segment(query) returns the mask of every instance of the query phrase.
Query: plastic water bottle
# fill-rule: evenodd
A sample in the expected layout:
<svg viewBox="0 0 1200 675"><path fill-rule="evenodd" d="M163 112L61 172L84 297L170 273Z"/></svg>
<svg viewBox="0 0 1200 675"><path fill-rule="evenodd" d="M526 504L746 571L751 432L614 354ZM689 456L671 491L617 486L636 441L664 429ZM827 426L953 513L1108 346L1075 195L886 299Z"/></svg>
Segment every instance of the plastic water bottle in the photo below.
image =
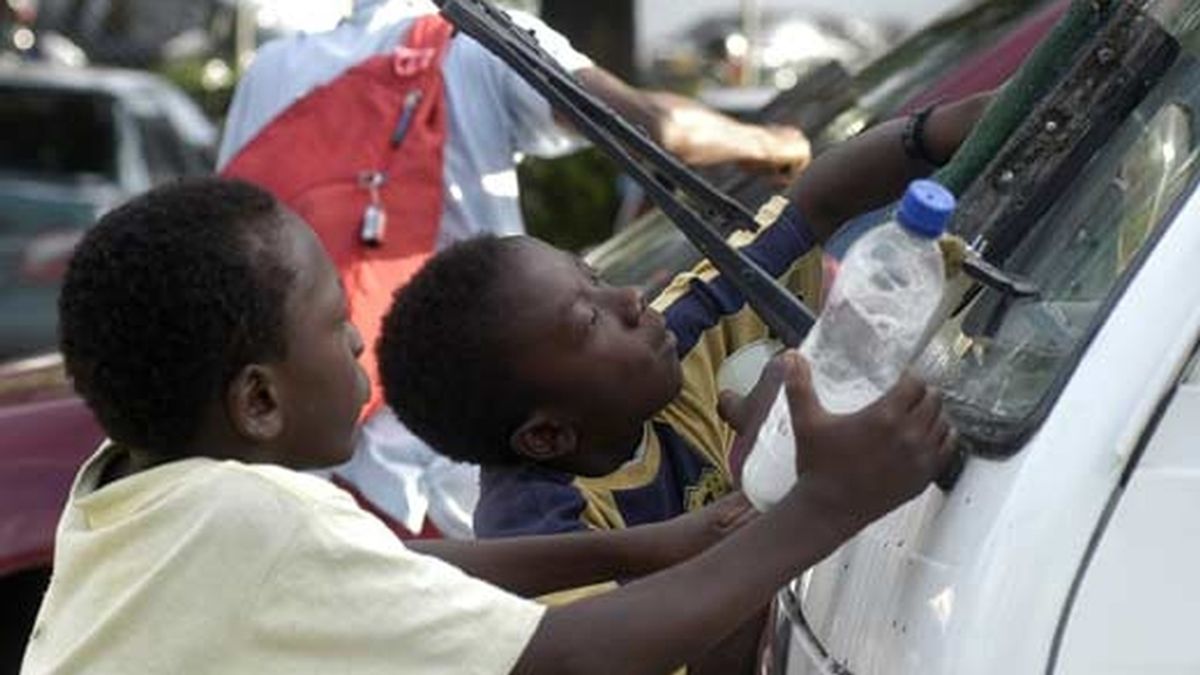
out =
<svg viewBox="0 0 1200 675"><path fill-rule="evenodd" d="M870 231L849 249L831 290L825 308L799 350L810 363L814 389L824 409L835 414L849 414L868 406L896 384L909 363L918 355L929 336L931 321L943 298L945 266L936 239L942 235L956 203L952 194L934 181L922 180L910 184L894 221ZM795 483L796 446L785 391L779 391L743 470L743 485L748 498L761 512L780 500Z"/></svg>

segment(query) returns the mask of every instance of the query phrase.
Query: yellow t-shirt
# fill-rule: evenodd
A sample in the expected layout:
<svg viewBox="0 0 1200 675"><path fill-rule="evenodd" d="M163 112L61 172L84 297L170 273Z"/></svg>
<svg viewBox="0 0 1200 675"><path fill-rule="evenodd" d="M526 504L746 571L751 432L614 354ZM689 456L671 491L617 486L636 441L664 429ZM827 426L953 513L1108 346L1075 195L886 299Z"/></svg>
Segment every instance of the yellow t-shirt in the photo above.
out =
<svg viewBox="0 0 1200 675"><path fill-rule="evenodd" d="M99 475L120 449L108 445L87 462L77 478L58 530L53 577L29 643L21 673L169 674L508 673L528 643L545 611L543 607L470 577L446 563L411 552L377 519L358 508L347 494L322 480L280 467L197 458L165 464L96 489Z"/></svg>

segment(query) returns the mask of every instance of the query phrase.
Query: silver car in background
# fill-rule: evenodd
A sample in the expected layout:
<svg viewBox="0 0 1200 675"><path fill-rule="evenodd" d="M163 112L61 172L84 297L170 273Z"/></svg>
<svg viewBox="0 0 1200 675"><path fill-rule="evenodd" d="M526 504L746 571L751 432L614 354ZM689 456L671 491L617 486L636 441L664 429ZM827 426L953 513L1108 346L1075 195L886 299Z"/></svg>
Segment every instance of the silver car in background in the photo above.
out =
<svg viewBox="0 0 1200 675"><path fill-rule="evenodd" d="M190 100L162 78L140 72L3 62L0 66L0 139L0 361L53 349L56 341L56 297L66 262L76 242L100 214L129 197L167 180L211 171L216 129Z"/></svg>

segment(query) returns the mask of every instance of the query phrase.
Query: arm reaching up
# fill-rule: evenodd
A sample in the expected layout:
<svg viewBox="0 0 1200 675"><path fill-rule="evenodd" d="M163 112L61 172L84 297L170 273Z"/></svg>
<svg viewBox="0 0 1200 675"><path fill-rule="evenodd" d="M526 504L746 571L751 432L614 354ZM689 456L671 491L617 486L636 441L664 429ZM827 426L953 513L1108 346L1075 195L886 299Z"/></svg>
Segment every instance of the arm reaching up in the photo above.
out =
<svg viewBox="0 0 1200 675"><path fill-rule="evenodd" d="M878 209L898 199L909 182L928 174L932 167L929 162L906 152L903 138L911 122L907 119L896 119L878 125L824 152L785 193L804 216L818 240L824 241L842 224L857 215ZM924 147L929 159L939 165L949 161L989 105L993 95L989 93L974 96L933 109L923 126Z"/></svg>

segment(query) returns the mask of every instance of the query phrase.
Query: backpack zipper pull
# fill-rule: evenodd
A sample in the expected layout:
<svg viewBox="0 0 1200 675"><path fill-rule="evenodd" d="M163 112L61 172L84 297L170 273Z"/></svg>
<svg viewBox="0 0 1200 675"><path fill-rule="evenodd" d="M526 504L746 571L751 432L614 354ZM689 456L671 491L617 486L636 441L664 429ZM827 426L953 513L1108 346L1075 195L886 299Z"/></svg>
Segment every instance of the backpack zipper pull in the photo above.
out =
<svg viewBox="0 0 1200 675"><path fill-rule="evenodd" d="M386 236L387 224L387 214L383 207L379 190L386 181L386 175L381 172L364 172L359 175L359 185L370 192L370 201L365 208L361 219L360 230L360 241L367 247L375 248L382 245Z"/></svg>

